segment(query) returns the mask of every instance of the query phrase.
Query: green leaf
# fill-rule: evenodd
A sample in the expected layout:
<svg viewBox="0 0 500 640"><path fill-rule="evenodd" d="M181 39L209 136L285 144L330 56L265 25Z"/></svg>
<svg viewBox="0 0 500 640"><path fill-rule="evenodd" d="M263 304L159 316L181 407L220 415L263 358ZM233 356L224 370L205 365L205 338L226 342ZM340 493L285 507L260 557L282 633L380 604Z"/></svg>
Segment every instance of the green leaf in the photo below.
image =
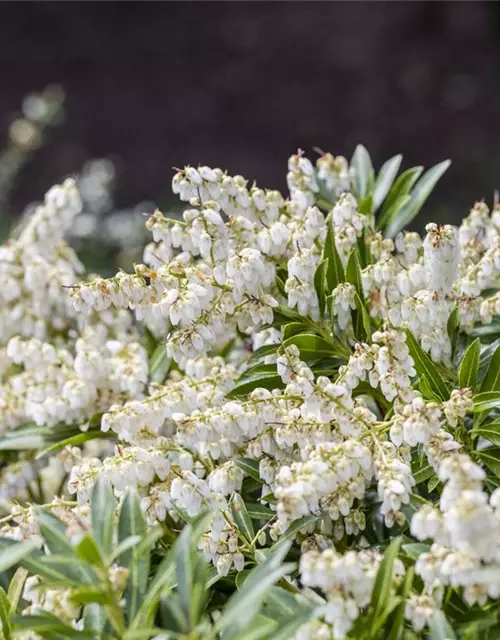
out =
<svg viewBox="0 0 500 640"><path fill-rule="evenodd" d="M324 246L322 260L328 260L326 272L326 295L329 295L337 286L345 281L345 277L343 265L339 254L335 244L334 229L332 220L331 219L327 221L327 233Z"/></svg>
<svg viewBox="0 0 500 640"><path fill-rule="evenodd" d="M154 382L163 383L165 380L170 368L171 360L167 354L167 349L165 344L158 344L150 360L149 367L149 371L150 379Z"/></svg>
<svg viewBox="0 0 500 640"><path fill-rule="evenodd" d="M500 478L500 447L491 447L480 451L476 453L477 458L479 459L481 463L487 466L494 475Z"/></svg>
<svg viewBox="0 0 500 640"><path fill-rule="evenodd" d="M407 337L406 341L411 355L414 361L415 369L419 376L425 376L432 390L443 400L449 399L449 392L445 383L436 367L430 358L423 350L420 345L411 332L412 331L406 330Z"/></svg>
<svg viewBox="0 0 500 640"><path fill-rule="evenodd" d="M473 399L474 401L474 413L476 414L485 412L495 408L500 407L500 391L487 391L475 395Z"/></svg>
<svg viewBox="0 0 500 640"><path fill-rule="evenodd" d="M428 462L426 457L423 455L421 456L417 456L412 462L412 474L417 485L427 480L432 477L434 473L433 469Z"/></svg>
<svg viewBox="0 0 500 640"><path fill-rule="evenodd" d="M90 632L77 630L70 626L65 624L53 615L46 612L35 615L33 614L18 616L13 619L15 630L34 632L43 638L50 640L72 640L73 638L79 640L95 640L95 635Z"/></svg>
<svg viewBox="0 0 500 640"><path fill-rule="evenodd" d="M231 503L231 511L235 522L241 532L247 540L250 544L254 539L255 533L252 521L247 509L244 501L238 493L234 493Z"/></svg>
<svg viewBox="0 0 500 640"><path fill-rule="evenodd" d="M316 270L314 278L314 283L315 289L318 299L319 307L321 316L323 316L326 304L326 298L328 294L327 290L327 286L328 288L326 273L327 275L329 259L327 258L320 262Z"/></svg>
<svg viewBox="0 0 500 640"><path fill-rule="evenodd" d="M410 199L400 211L397 216L393 217L387 228L386 236L392 238L396 236L398 232L407 226L416 216L424 204L437 183L441 177L446 171L450 165L450 161L446 160L436 165L427 171L418 182L412 192Z"/></svg>
<svg viewBox="0 0 500 640"><path fill-rule="evenodd" d="M263 484L263 481L260 477L259 467L259 463L253 459L247 458L237 458L235 461L238 466L248 475L259 482Z"/></svg>
<svg viewBox="0 0 500 640"><path fill-rule="evenodd" d="M399 170L402 160L402 155L396 155L385 162L381 168L376 180L372 200L372 212L376 212L382 204L391 188Z"/></svg>
<svg viewBox="0 0 500 640"><path fill-rule="evenodd" d="M23 592L25 582L29 574L29 572L25 568L21 567L16 570L10 582L7 594L13 612L15 613L16 611Z"/></svg>
<svg viewBox="0 0 500 640"><path fill-rule="evenodd" d="M114 437L113 433L106 432L96 429L91 429L85 432L80 433L55 443L50 444L40 449L37 454L35 459L39 459L45 456L68 446L79 446L90 440L99 439L110 439Z"/></svg>
<svg viewBox="0 0 500 640"><path fill-rule="evenodd" d="M192 629L194 622L192 612L194 582L195 564L194 550L190 538L191 530L185 527L175 545L175 562L177 585L179 595L179 599L182 610L183 616L187 624L186 630Z"/></svg>
<svg viewBox="0 0 500 640"><path fill-rule="evenodd" d="M357 199L359 200L368 196L373 184L374 176L374 172L373 167L369 153L363 145L358 144L351 159L350 167L354 170L353 185L353 192Z"/></svg>
<svg viewBox="0 0 500 640"><path fill-rule="evenodd" d="M425 374L421 374L419 382L419 389L425 399L431 401L439 403L441 402L441 398L433 391Z"/></svg>
<svg viewBox="0 0 500 640"><path fill-rule="evenodd" d="M87 533L83 535L75 547L75 551L79 557L91 565L102 565L103 559L100 550L92 536Z"/></svg>
<svg viewBox="0 0 500 640"><path fill-rule="evenodd" d="M99 477L92 488L91 499L91 519L93 535L101 549L102 553L106 556L110 553L114 545L115 523L116 502L110 482L105 478Z"/></svg>
<svg viewBox="0 0 500 640"><path fill-rule="evenodd" d="M377 230L385 227L397 214L401 209L410 199L409 193L420 176L423 171L423 167L414 167L407 170L400 175L394 184L385 200L382 210L376 225Z"/></svg>
<svg viewBox="0 0 500 640"><path fill-rule="evenodd" d="M396 538L391 543L386 550L375 579L370 606L372 612L371 623L375 623L380 616L388 607L392 592L393 570L394 563L398 555L401 544L401 538Z"/></svg>
<svg viewBox="0 0 500 640"><path fill-rule="evenodd" d="M430 551L430 544L420 543L409 543L411 544L406 544L402 546L403 551L405 552L407 556L413 559L417 559L421 555Z"/></svg>
<svg viewBox="0 0 500 640"><path fill-rule="evenodd" d="M371 327L371 319L368 311L364 303L357 292L355 298L356 310L353 314L353 324L355 332L355 336L363 342L370 342L372 334Z"/></svg>
<svg viewBox="0 0 500 640"><path fill-rule="evenodd" d="M264 505L258 503L254 503L246 502L247 511L251 518L257 520L268 520L275 516L275 512L268 507Z"/></svg>
<svg viewBox="0 0 500 640"><path fill-rule="evenodd" d="M61 558L66 558L66 571L67 575L82 581L87 585L97 580L97 576L91 568L84 563L77 562L78 557L66 535L65 527L62 522L50 513L41 509L36 512L36 519L45 543L51 554L44 562L47 563L54 560L53 556L61 556Z"/></svg>
<svg viewBox="0 0 500 640"><path fill-rule="evenodd" d="M73 602L84 605L96 603L97 604L107 605L111 603L109 593L98 587L92 588L88 588L74 589L71 591L70 598Z"/></svg>
<svg viewBox="0 0 500 640"><path fill-rule="evenodd" d="M474 389L477 382L481 345L479 338L476 338L468 347L460 363L458 371L458 376L460 388L469 388Z"/></svg>
<svg viewBox="0 0 500 640"><path fill-rule="evenodd" d="M262 388L271 390L284 388L285 385L280 375L275 374L257 374L257 375L246 378L240 383L236 385L233 389L226 394L226 398L229 399L236 398L242 396L246 396L257 388Z"/></svg>
<svg viewBox="0 0 500 640"><path fill-rule="evenodd" d="M16 565L23 559L28 556L37 548L37 544L33 541L27 541L29 542L16 543L9 547L0 551L0 573L4 572Z"/></svg>
<svg viewBox="0 0 500 640"><path fill-rule="evenodd" d="M292 322L284 326L283 333L283 340L287 340L289 338L301 333L305 333L310 328L306 324L299 322Z"/></svg>
<svg viewBox="0 0 500 640"><path fill-rule="evenodd" d="M133 620L138 610L141 601L146 591L150 565L150 550L140 552L137 545L124 551L118 558L118 563L122 566L128 568L128 573L126 593L126 608L129 621ZM118 541L120 542L134 536L139 536L143 538L146 534L146 526L137 495L134 491L127 491L120 510L118 526Z"/></svg>
<svg viewBox="0 0 500 640"><path fill-rule="evenodd" d="M280 537L276 543L270 548L274 549L287 540L294 539L296 535L300 530L317 521L319 516L309 515L308 516L304 516L294 521Z"/></svg>
<svg viewBox="0 0 500 640"><path fill-rule="evenodd" d="M249 364L267 356L276 353L281 344L267 344L269 345L264 345L253 352L250 358L246 364Z"/></svg>
<svg viewBox="0 0 500 640"><path fill-rule="evenodd" d="M11 620L12 608L4 589L0 587L0 616L1 626L2 640L11 640L12 637L11 632Z"/></svg>
<svg viewBox="0 0 500 640"><path fill-rule="evenodd" d="M275 633L278 627L280 626L279 623L267 617L258 614L254 619L252 619L246 628L240 631L228 635L224 635L224 640L268 640L275 637Z"/></svg>
<svg viewBox="0 0 500 640"><path fill-rule="evenodd" d="M242 383L246 379L257 376L262 374L266 375L273 374L277 375L277 368L276 363L270 364L264 364L260 363L250 368L245 370L243 374L237 379L236 384Z"/></svg>
<svg viewBox="0 0 500 640"><path fill-rule="evenodd" d="M74 572L68 572L67 566L68 562L57 564L47 562L47 556L34 547L31 553L21 558L18 563L32 574L37 574L49 580L66 584L68 586L80 586L86 583L79 577L75 577ZM12 538L0 537L0 561L3 556L4 551L9 551L18 544ZM6 562L9 557L7 553ZM24 554L20 553L21 557ZM15 564L19 561L16 560Z"/></svg>
<svg viewBox="0 0 500 640"><path fill-rule="evenodd" d="M387 209L386 213L382 212L382 214L377 222L376 227L377 231L383 229L391 221L389 220L395 219L408 203L412 197L407 194L403 194L397 198L391 206Z"/></svg>
<svg viewBox="0 0 500 640"><path fill-rule="evenodd" d="M482 425L478 427L473 429L470 433L473 438L481 437L496 445L500 445L500 421L495 421L490 423Z"/></svg>
<svg viewBox="0 0 500 640"><path fill-rule="evenodd" d="M448 319L447 324L447 333L449 338L451 339L456 330L459 328L460 322L460 314L458 306L455 306Z"/></svg>
<svg viewBox="0 0 500 640"><path fill-rule="evenodd" d="M312 333L302 333L293 336L290 338L284 341L284 347L293 344L297 346L303 360L317 360L322 357L331 357L335 355L334 346L322 338Z"/></svg>
<svg viewBox="0 0 500 640"><path fill-rule="evenodd" d="M281 578L289 573L295 568L295 564L291 563L281 564L288 551L289 545L285 544L277 548L262 564L257 566L251 573L243 584L241 590L233 593L227 602L220 617L215 624L214 631L218 632L230 628L239 631L243 630L259 612L266 596L273 585Z"/></svg>
<svg viewBox="0 0 500 640"><path fill-rule="evenodd" d="M500 391L500 346L497 346L492 356L485 376L481 384L480 390L481 392L496 391Z"/></svg>
<svg viewBox="0 0 500 640"><path fill-rule="evenodd" d="M354 248L350 253L347 265L345 274L346 282L353 284L359 297L364 301L364 293L362 283L361 270L357 253L357 252Z"/></svg>
<svg viewBox="0 0 500 640"><path fill-rule="evenodd" d="M438 610L434 614L431 619L429 624L430 630L430 640L456 640L456 635L442 611Z"/></svg>

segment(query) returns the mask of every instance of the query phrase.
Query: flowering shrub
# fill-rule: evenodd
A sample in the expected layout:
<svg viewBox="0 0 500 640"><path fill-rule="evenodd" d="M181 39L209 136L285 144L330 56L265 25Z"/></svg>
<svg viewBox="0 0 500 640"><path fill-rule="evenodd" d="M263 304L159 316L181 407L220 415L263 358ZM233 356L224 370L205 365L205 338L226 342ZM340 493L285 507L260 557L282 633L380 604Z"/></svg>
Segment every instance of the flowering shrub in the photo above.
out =
<svg viewBox="0 0 500 640"><path fill-rule="evenodd" d="M500 211L478 202L459 227L427 224L425 237L403 229L414 219L449 163L443 162L424 173L420 166L398 174L402 156L389 159L376 176L367 151L359 145L351 161L324 153L314 165L300 152L289 159L288 198L217 169L187 167L173 177L173 190L186 205L181 220L170 220L157 210L146 223L154 238L132 273L119 272L112 278L86 277L74 251L62 240L82 208L79 193L72 179L51 189L19 235L0 248L0 408L1 494L5 515L0 521L0 617L4 639L115 639L334 640L492 639L500 633Z"/></svg>

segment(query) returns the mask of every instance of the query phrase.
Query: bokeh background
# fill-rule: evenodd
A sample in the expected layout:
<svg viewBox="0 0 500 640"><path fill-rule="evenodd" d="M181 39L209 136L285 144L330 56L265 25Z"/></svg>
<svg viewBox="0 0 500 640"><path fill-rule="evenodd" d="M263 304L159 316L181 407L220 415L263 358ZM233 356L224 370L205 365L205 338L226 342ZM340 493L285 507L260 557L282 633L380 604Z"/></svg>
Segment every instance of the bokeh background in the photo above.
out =
<svg viewBox="0 0 500 640"><path fill-rule="evenodd" d="M30 201L41 198L48 187L69 173L79 172L88 159L111 157L115 164L115 208L133 207L138 217L144 200L168 206L172 166L201 163L216 166L256 179L262 186L285 188L286 159L299 147L311 153L314 146L349 157L358 141L369 148L377 167L391 154L404 153L404 166L420 164L427 166L449 157L453 165L426 206L420 224L431 218L459 221L476 199L492 200L494 190L500 186L500 4L495 2L430 2L37 2L0 2L0 147L8 143L9 127L18 116L24 95L55 82L65 90L64 120L46 130L43 146L30 156L9 194L9 203L1 209L1 223L5 229Z"/></svg>

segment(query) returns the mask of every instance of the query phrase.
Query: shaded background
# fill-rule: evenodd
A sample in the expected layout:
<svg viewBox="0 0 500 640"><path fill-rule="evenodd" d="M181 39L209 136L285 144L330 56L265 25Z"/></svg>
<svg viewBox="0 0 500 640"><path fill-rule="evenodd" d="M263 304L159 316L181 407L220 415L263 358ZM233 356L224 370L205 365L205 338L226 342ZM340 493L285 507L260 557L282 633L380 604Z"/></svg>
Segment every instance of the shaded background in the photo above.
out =
<svg viewBox="0 0 500 640"><path fill-rule="evenodd" d="M357 142L364 142L378 166L391 154L403 152L405 165L430 165L449 156L454 162L420 219L449 217L456 223L477 198L490 200L500 181L500 4L476 2L427 2L406 3L206 2L161 3L137 2L0 3L0 147L10 122L24 95L54 82L62 84L67 94L65 123L50 133L46 145L33 157L19 179L12 196L14 210L43 195L48 186L70 172L78 171L86 159L109 155L119 160L116 200L120 207L146 199L164 202L170 190L171 166L204 163L257 179L262 186L284 188L287 157L299 147L311 153L315 144L333 153L350 156Z"/></svg>

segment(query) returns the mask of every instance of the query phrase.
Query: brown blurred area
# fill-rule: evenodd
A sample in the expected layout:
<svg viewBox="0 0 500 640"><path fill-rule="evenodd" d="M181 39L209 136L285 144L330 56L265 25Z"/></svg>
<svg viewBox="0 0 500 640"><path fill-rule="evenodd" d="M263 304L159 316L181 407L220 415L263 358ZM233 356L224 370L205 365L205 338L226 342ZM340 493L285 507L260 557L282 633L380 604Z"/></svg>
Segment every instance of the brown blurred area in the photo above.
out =
<svg viewBox="0 0 500 640"><path fill-rule="evenodd" d="M357 142L364 142L378 165L391 154L403 152L405 165L422 164L427 166L450 156L454 164L425 211L436 219L445 203L447 217L457 221L476 198L490 200L500 181L500 5L495 2L423 2L35 2L0 2L0 144L24 94L54 82L62 84L67 94L66 119L24 170L12 197L17 208L41 196L51 183L80 168L86 159L109 155L120 159L117 198L118 205L168 197L172 166L201 163L226 168L266 185L284 188L287 156L300 147L311 153L314 146L349 156Z"/></svg>

